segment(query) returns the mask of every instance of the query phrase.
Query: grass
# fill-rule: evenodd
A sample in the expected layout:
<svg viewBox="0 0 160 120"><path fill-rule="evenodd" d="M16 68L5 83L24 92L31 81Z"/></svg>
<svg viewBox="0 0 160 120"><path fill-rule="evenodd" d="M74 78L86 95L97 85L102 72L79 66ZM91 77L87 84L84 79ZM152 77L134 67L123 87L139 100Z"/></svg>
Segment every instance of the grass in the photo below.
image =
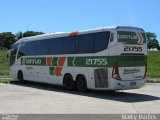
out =
<svg viewBox="0 0 160 120"><path fill-rule="evenodd" d="M17 81L19 80L15 80L12 78L0 78L0 83L11 83L13 81Z"/></svg>
<svg viewBox="0 0 160 120"><path fill-rule="evenodd" d="M0 50L0 82L3 83L8 83L14 79L9 78L9 60L7 58L7 54L6 54L8 50Z"/></svg>
<svg viewBox="0 0 160 120"><path fill-rule="evenodd" d="M0 76L4 76L2 77L7 76L9 76L9 64L6 53L7 53L7 50L0 50Z"/></svg>
<svg viewBox="0 0 160 120"><path fill-rule="evenodd" d="M160 51L149 51L148 54L148 77L150 78L149 81L152 82L160 82ZM7 50L0 50L0 82L9 82L13 80L14 79L7 79L9 76L9 64L6 53L7 53Z"/></svg>
<svg viewBox="0 0 160 120"><path fill-rule="evenodd" d="M160 78L160 51L149 51L148 54L148 65L147 63L148 69L148 77L151 78Z"/></svg>

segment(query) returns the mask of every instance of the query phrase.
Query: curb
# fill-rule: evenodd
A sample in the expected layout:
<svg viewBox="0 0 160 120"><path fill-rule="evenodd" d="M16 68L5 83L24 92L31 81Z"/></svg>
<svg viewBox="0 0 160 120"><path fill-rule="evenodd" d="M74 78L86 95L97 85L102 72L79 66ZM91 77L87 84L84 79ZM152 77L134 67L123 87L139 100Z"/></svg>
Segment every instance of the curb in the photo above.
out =
<svg viewBox="0 0 160 120"><path fill-rule="evenodd" d="M145 83L147 85L160 85L160 83L147 83L149 82Z"/></svg>
<svg viewBox="0 0 160 120"><path fill-rule="evenodd" d="M7 80L13 80L13 78L0 78L0 79Z"/></svg>

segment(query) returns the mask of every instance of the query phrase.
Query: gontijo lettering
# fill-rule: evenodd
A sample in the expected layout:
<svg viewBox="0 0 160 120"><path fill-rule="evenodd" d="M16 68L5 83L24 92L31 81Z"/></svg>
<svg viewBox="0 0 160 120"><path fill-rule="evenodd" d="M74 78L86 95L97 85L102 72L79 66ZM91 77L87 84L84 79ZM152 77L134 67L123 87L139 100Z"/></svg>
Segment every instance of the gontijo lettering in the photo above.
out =
<svg viewBox="0 0 160 120"><path fill-rule="evenodd" d="M41 63L41 59L26 59L26 64L39 64L40 66Z"/></svg>

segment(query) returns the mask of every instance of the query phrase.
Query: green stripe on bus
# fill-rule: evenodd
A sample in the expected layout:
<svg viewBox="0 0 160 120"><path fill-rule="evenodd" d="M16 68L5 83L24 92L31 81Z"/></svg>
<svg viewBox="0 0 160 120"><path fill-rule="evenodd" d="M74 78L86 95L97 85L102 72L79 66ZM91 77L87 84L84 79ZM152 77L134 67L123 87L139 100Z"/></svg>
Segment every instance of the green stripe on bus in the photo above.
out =
<svg viewBox="0 0 160 120"><path fill-rule="evenodd" d="M121 67L132 67L145 66L147 65L147 56L143 57L145 58L140 59L136 58L138 59L135 58L127 59L120 57L118 59L118 65Z"/></svg>
<svg viewBox="0 0 160 120"><path fill-rule="evenodd" d="M57 65L58 57L53 57L52 60L52 66L57 66L58 64Z"/></svg>
<svg viewBox="0 0 160 120"><path fill-rule="evenodd" d="M55 67L49 67L49 71L50 75L55 75L55 71L54 73Z"/></svg>
<svg viewBox="0 0 160 120"><path fill-rule="evenodd" d="M114 67L112 66L116 63L118 63L119 67L132 67L141 66L145 66L147 62L147 57L145 56L144 58L138 59L140 58L135 59L133 56L133 58L131 57L127 57L127 58L120 56L99 56L95 57L76 57L74 61L73 57L69 57L68 60L68 66L73 67Z"/></svg>
<svg viewBox="0 0 160 120"><path fill-rule="evenodd" d="M118 63L119 67L132 67L141 66L145 66L147 62L147 56L116 56L89 56L85 57L68 57L67 60L67 66L72 67L114 67L112 66L116 63ZM31 65L42 66L46 66L46 62L47 62L45 57L40 57L36 58L22 58L21 61L21 65ZM52 64L52 66L57 66L58 57L53 57Z"/></svg>
<svg viewBox="0 0 160 120"><path fill-rule="evenodd" d="M74 57L68 57L68 66L74 66L73 63Z"/></svg>

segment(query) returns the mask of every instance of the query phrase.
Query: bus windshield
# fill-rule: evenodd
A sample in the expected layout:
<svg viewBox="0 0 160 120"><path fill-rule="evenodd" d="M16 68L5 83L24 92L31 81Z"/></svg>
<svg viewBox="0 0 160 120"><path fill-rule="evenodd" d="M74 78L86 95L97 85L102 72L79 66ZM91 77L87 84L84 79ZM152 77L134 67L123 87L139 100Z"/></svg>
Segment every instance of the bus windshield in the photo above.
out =
<svg viewBox="0 0 160 120"><path fill-rule="evenodd" d="M12 46L10 53L10 66L11 66L15 63L16 55L18 47L19 44L16 44Z"/></svg>

